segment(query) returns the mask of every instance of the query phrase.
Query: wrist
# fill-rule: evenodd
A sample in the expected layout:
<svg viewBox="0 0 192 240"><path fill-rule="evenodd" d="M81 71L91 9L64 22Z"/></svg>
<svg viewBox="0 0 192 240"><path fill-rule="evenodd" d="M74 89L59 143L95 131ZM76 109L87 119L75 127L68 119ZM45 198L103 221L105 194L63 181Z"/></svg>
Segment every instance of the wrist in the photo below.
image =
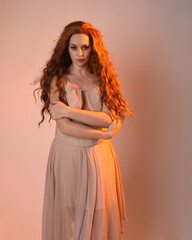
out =
<svg viewBox="0 0 192 240"><path fill-rule="evenodd" d="M106 140L111 138L111 136L110 132L106 131L102 131L101 133L101 137L102 139L106 139Z"/></svg>
<svg viewBox="0 0 192 240"><path fill-rule="evenodd" d="M66 111L64 113L65 116L63 117L70 118L71 108L70 106L66 106Z"/></svg>

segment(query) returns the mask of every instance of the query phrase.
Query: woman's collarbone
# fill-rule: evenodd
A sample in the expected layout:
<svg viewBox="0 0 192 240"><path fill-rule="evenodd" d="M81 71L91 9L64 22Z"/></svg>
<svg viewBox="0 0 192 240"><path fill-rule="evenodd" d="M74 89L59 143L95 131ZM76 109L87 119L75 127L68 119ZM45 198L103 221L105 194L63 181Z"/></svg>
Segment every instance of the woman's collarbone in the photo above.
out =
<svg viewBox="0 0 192 240"><path fill-rule="evenodd" d="M81 79L77 77L72 77L67 76L69 81L82 91L86 92L89 91L97 86L98 86L98 80L96 80L92 78L82 79L81 77Z"/></svg>

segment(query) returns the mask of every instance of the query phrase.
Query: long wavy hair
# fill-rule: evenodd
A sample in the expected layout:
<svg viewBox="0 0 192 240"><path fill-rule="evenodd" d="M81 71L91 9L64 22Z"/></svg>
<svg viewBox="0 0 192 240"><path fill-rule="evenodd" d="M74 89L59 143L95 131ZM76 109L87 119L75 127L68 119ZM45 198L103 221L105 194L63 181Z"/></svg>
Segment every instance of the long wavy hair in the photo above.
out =
<svg viewBox="0 0 192 240"><path fill-rule="evenodd" d="M124 121L126 116L126 114L131 117L135 116L132 112L128 107L128 104L122 96L118 80L118 76L116 71L114 67L109 58L109 54L104 47L102 39L102 35L100 31L95 28L90 24L82 21L76 21L67 25L59 37L50 60L47 61L43 73L39 79L34 81L34 84L39 83L39 87L33 91L34 97L37 90L41 92L40 98L43 105L41 111L42 120L38 123L39 127L44 120L46 114L49 114L49 122L51 118L49 110L50 98L50 86L52 79L56 77L57 81L56 84L58 88L59 94L59 100L68 105L64 88L63 76L67 73L68 68L72 62L68 51L68 47L70 39L73 34L86 34L89 38L92 49L88 63L88 67L89 71L93 74L99 79L100 85L101 97L101 101L104 102L111 112L114 118L119 118Z"/></svg>

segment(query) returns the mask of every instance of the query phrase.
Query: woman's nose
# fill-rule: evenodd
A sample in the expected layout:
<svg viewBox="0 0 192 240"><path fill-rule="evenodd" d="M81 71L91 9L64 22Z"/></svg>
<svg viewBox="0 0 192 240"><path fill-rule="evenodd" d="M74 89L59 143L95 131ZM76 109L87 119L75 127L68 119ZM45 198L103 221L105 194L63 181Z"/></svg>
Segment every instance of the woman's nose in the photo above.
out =
<svg viewBox="0 0 192 240"><path fill-rule="evenodd" d="M79 52L79 56L83 56L83 51L80 47Z"/></svg>

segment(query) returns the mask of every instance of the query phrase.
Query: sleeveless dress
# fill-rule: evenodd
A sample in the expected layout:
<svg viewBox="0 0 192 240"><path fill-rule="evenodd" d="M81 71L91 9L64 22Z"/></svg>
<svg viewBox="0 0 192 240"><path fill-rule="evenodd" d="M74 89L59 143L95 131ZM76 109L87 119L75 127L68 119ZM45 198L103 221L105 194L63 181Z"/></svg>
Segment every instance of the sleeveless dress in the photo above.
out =
<svg viewBox="0 0 192 240"><path fill-rule="evenodd" d="M50 149L46 172L44 195L42 219L42 240L120 240L124 229L123 220L127 220L125 205L124 195L118 161L110 140L105 140L101 139L97 140L78 138L61 133L56 125L55 136ZM100 98L100 91L99 86L96 86L89 91L84 92L68 79L65 88L67 100L69 105L76 108L81 108L94 111L102 111L102 106Z"/></svg>

